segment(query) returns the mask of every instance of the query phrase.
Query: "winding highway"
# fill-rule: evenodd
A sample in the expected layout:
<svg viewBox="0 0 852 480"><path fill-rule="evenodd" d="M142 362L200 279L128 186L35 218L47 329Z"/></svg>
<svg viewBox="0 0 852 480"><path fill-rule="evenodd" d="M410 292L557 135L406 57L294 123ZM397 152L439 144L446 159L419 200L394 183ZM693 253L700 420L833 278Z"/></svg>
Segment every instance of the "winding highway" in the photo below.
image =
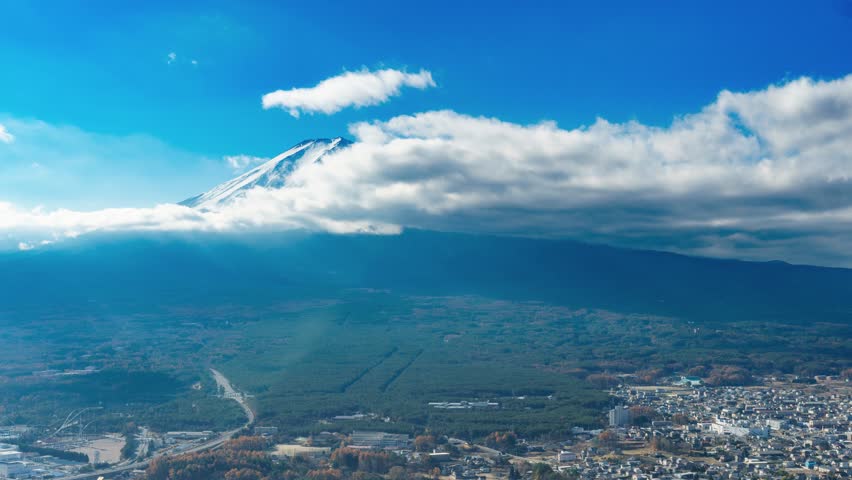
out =
<svg viewBox="0 0 852 480"><path fill-rule="evenodd" d="M198 452L217 448L234 436L239 431L252 425L255 420L255 414L246 401L245 395L235 390L228 379L219 371L211 368L210 371L214 379L223 392L223 397L237 402L246 414L247 422L241 427L224 432L213 438L191 448L179 452L179 454ZM92 472L64 477L68 480L81 480L96 479L100 477L108 478L117 474L133 470L145 469L154 459L170 455L171 450L167 449L153 454L150 458L134 461L126 461L110 467Z"/></svg>

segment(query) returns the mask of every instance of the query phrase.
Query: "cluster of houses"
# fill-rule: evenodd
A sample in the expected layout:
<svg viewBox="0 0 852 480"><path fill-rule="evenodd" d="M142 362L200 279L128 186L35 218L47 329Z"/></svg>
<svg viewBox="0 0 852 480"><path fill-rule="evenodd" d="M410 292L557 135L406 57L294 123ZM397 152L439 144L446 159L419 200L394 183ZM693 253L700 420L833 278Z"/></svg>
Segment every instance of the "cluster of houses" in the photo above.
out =
<svg viewBox="0 0 852 480"><path fill-rule="evenodd" d="M622 387L611 392L617 405L608 412L609 428L589 431L576 426L565 439L526 449L528 453L522 457L480 448L482 456L470 454L461 458L446 452L427 454L413 452L410 436L378 432L355 431L346 440L355 448L393 450L419 463L421 455L429 455L444 476L459 480L490 480L510 477L510 470L519 478L532 478L530 469L509 469L509 462L516 466L544 461L571 479L671 480L680 479L719 479L734 480L792 478L801 480L852 478L852 383L824 379L813 385L768 378L762 386L740 387L707 387L692 377L680 379L676 387ZM466 452L476 451L476 446L464 444ZM440 409L451 404L441 403L430 406Z"/></svg>
<svg viewBox="0 0 852 480"><path fill-rule="evenodd" d="M487 474L492 473L493 459L481 456L472 455L465 456L457 461L450 463L444 464L440 467L442 475L451 477L455 480L487 480Z"/></svg>
<svg viewBox="0 0 852 480"><path fill-rule="evenodd" d="M610 433L617 439L613 448L622 455L604 457L601 446L590 444L570 460L561 453L556 460L560 469L569 470L582 478L674 479L678 478L715 479L785 478L849 478L852 474L852 387L848 382L826 380L810 385L769 379L763 387L724 387L708 388L698 384L685 388L623 388L613 393L621 404L610 411ZM642 406L644 411L653 410L655 420L638 426L631 420L629 407Z"/></svg>

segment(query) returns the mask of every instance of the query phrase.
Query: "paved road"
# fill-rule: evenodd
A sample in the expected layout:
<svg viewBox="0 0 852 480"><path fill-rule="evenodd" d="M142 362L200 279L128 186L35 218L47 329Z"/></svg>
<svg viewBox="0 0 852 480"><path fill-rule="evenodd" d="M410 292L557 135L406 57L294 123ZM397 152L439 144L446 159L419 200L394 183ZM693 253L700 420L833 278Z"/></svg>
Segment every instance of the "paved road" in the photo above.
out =
<svg viewBox="0 0 852 480"><path fill-rule="evenodd" d="M526 460L526 457L521 457L511 454L505 453L495 449L488 447L484 445L476 444L471 444L464 440L453 438L449 438L450 443L453 443L459 445L464 444L468 444L472 446L477 448L480 452L488 455L497 457L502 456L507 456L513 459Z"/></svg>
<svg viewBox="0 0 852 480"><path fill-rule="evenodd" d="M248 421L246 425L254 424L255 417L254 413L245 400L245 396L234 389L227 378L217 370L211 368L210 370L216 382L224 391L224 397L237 401L246 414Z"/></svg>
<svg viewBox="0 0 852 480"><path fill-rule="evenodd" d="M179 453L193 453L216 448L220 446L241 430L252 425L255 420L255 414L246 401L244 395L234 389L227 378L218 371L211 368L210 370L216 382L224 391L225 397L237 401L246 414L247 422L241 427L222 433L216 437L192 448L185 450ZM83 480L96 479L102 476L106 478L116 474L132 470L145 469L153 459L168 456L171 452L167 450L158 452L148 459L137 461L131 463L123 462L111 467L93 472L65 477L66 480Z"/></svg>

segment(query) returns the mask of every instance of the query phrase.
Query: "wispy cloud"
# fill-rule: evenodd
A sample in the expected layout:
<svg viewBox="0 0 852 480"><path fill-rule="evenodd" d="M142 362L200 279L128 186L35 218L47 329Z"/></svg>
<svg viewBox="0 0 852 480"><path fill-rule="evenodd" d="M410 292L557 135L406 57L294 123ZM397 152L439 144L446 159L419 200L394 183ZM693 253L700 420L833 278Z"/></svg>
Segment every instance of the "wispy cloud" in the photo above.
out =
<svg viewBox="0 0 852 480"><path fill-rule="evenodd" d="M32 250L40 246L45 246L54 243L52 240L42 240L36 243L19 242L17 246L18 250L23 251L27 251Z"/></svg>
<svg viewBox="0 0 852 480"><path fill-rule="evenodd" d="M225 156L224 159L229 168L236 172L240 172L255 166L266 162L270 160L269 158L246 155L241 154L239 155Z"/></svg>
<svg viewBox="0 0 852 480"><path fill-rule="evenodd" d="M199 66L200 62L197 58L191 58L186 55L179 55L173 51L166 54L166 65L175 65L175 68L188 65L194 68Z"/></svg>
<svg viewBox="0 0 852 480"><path fill-rule="evenodd" d="M678 117L667 127L648 126L637 122L612 123L600 118L588 126L565 130L550 122L526 125L441 110L351 125L356 143L315 163L298 163L279 190L256 189L218 210L200 211L175 205L89 212L22 210L11 205L0 205L0 231L38 231L61 236L99 230L202 230L213 231L302 228L340 232L395 233L406 227L579 238L630 246L720 256L852 266L852 195L852 75L829 82L803 78L751 92L721 92L717 99L696 113Z"/></svg>
<svg viewBox="0 0 852 480"><path fill-rule="evenodd" d="M0 124L0 143L4 143L9 144L13 142L15 138L6 128L3 124Z"/></svg>
<svg viewBox="0 0 852 480"><path fill-rule="evenodd" d="M402 87L409 87L423 89L436 86L430 71L422 70L417 73L407 73L403 71L391 69L371 71L365 69L357 72L346 72L338 76L329 78L310 88L296 88L288 90L279 90L262 96L262 104L265 109L277 107L287 110L293 117L299 117L303 113L317 113L332 114L348 107L360 107L376 105L386 102L392 97L400 95Z"/></svg>

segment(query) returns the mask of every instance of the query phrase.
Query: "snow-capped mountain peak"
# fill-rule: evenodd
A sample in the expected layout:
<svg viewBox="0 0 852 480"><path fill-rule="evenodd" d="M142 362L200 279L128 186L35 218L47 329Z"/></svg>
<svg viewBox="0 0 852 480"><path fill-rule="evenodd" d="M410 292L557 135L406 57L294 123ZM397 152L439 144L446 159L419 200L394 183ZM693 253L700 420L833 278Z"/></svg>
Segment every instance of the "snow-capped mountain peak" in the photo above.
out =
<svg viewBox="0 0 852 480"><path fill-rule="evenodd" d="M352 142L341 137L330 139L312 139L301 142L268 161L244 173L233 179L219 185L204 193L180 202L184 206L203 209L211 209L228 203L244 195L248 191L256 187L271 188L280 188L285 185L287 177L292 171L297 163L310 163L319 162L326 154L349 146Z"/></svg>

